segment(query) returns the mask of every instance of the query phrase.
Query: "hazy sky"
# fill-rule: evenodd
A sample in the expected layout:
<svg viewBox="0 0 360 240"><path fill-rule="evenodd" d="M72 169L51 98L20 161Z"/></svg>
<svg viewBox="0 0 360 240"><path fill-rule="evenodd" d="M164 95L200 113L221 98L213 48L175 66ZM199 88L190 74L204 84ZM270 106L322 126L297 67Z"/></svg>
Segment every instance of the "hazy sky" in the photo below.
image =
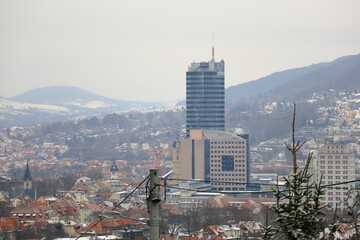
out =
<svg viewBox="0 0 360 240"><path fill-rule="evenodd" d="M215 34L215 52L217 60L225 59L226 87L262 77L277 71L333 60L341 56L360 53L360 0L303 0L299 1L287 0L237 0L211 1L183 0L179 1L161 0L128 1L116 0L0 0L0 96L10 97L35 88L58 85L68 85L80 87L95 93L116 99L154 101L161 100L172 100L185 97L185 73L189 64L193 61L206 61L211 59L212 34Z"/></svg>

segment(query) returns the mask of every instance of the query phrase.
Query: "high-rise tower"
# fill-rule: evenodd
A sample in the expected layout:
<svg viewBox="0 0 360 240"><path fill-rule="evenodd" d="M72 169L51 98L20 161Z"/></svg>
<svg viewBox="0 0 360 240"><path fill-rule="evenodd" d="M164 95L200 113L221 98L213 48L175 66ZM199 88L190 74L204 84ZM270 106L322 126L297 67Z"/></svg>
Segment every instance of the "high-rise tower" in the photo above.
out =
<svg viewBox="0 0 360 240"><path fill-rule="evenodd" d="M225 100L224 91L225 93L224 84L224 61L215 62L214 55L214 47L212 50L212 60L208 62L195 62L190 65L186 74L186 126L187 136L189 136L189 131L197 129L208 130L212 130L225 131Z"/></svg>
<svg viewBox="0 0 360 240"><path fill-rule="evenodd" d="M320 197L321 201L327 205L338 209L345 209L352 200L351 197L354 197L350 190L351 189L355 189L356 172L355 174L356 162L355 153L347 141L336 140L334 137L325 137L323 145L315 155L314 161L312 161L313 169L313 176L318 183L321 179L321 185L329 185L343 183L343 184L337 186L324 189L325 193Z"/></svg>

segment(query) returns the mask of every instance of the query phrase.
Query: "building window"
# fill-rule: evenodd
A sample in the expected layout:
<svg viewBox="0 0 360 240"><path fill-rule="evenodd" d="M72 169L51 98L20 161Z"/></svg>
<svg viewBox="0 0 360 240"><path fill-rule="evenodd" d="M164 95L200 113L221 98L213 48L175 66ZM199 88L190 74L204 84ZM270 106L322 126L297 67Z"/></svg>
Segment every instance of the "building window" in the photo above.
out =
<svg viewBox="0 0 360 240"><path fill-rule="evenodd" d="M222 158L222 171L234 171L234 156L228 155L223 155Z"/></svg>

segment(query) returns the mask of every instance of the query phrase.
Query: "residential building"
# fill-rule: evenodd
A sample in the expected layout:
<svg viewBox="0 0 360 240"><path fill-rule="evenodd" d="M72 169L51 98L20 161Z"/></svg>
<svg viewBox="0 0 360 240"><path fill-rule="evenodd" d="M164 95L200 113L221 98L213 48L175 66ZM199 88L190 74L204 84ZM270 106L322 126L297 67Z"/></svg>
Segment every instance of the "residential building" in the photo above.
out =
<svg viewBox="0 0 360 240"><path fill-rule="evenodd" d="M212 130L225 131L225 113L224 66L224 61L215 62L214 57L214 47L213 49L212 60L208 62L192 62L186 73L186 126L187 136L189 136L189 130L194 129Z"/></svg>
<svg viewBox="0 0 360 240"><path fill-rule="evenodd" d="M206 130L190 130L190 136L174 143L173 160L173 178L181 180L195 179L211 181L212 188L216 190L237 191L246 189L246 185L249 181L249 175L250 169L249 165L248 142L247 135L241 135L245 137L222 131Z"/></svg>
<svg viewBox="0 0 360 240"><path fill-rule="evenodd" d="M355 153L352 151L349 142L337 140L332 137L328 137L324 139L324 143L320 148L318 152L316 152L312 166L312 169L314 173L314 178L318 183L321 179L321 185L329 185L352 181L356 179L355 170L356 166L355 157ZM355 183L347 183L339 185L325 187L325 195L322 197L322 201L330 207L345 208L349 202L348 197L349 190L355 188Z"/></svg>
<svg viewBox="0 0 360 240"><path fill-rule="evenodd" d="M210 183L204 183L201 181L183 181L178 184L178 189L170 189L170 191L166 193L166 204L173 204L177 207L180 212L184 213L195 208L202 206L210 199L217 196L221 196L224 194L216 193L212 193L211 190L212 187ZM210 192L204 192L208 190Z"/></svg>

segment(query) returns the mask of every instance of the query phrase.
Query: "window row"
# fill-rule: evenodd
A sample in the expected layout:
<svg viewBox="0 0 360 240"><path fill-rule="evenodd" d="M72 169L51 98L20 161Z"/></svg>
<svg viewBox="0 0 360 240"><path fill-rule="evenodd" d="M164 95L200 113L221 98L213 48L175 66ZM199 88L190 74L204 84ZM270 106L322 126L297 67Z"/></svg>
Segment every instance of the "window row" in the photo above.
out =
<svg viewBox="0 0 360 240"><path fill-rule="evenodd" d="M329 165L334 163L332 160L325 162L327 161L322 160L321 159L320 164L326 164L327 163ZM335 165L336 164L348 164L348 163L347 159L346 161L335 161Z"/></svg>
<svg viewBox="0 0 360 240"><path fill-rule="evenodd" d="M212 183L212 185L235 185L232 183ZM240 180L245 181L245 179L242 179ZM211 179L214 180L218 180L216 179ZM237 183L236 185L238 185Z"/></svg>
<svg viewBox="0 0 360 240"><path fill-rule="evenodd" d="M348 180L349 179L348 176L342 176L342 179L341 176L328 176L327 179L339 179Z"/></svg>
<svg viewBox="0 0 360 240"><path fill-rule="evenodd" d="M326 166L322 165L321 167L320 165L320 169L326 169ZM327 165L327 169L333 169L333 166L329 165L328 167ZM344 166L342 166L343 170L344 169L348 169L348 166L346 165ZM341 167L341 166L335 166L335 169L341 169Z"/></svg>
<svg viewBox="0 0 360 240"><path fill-rule="evenodd" d="M211 153L228 153L226 154L233 153L233 154L236 153L241 153L241 152L242 151L211 151ZM244 159L245 155L237 155L233 157L240 157L238 158L243 157ZM217 155L210 155L215 157ZM244 153L246 152L242 152L243 153Z"/></svg>
<svg viewBox="0 0 360 240"><path fill-rule="evenodd" d="M326 159L326 156L322 155L321 154L320 159ZM334 156L327 156L327 159L334 159ZM335 156L335 159L341 159L341 156ZM342 159L348 159L348 156L342 156Z"/></svg>
<svg viewBox="0 0 360 240"><path fill-rule="evenodd" d="M239 144L239 141L211 141L211 144Z"/></svg>
<svg viewBox="0 0 360 240"><path fill-rule="evenodd" d="M214 159L216 160L211 160L212 163L217 162L219 162L220 164L221 160L218 160ZM244 164L245 160L235 160L235 162L243 162ZM219 158L222 156L211 155L211 157L219 157Z"/></svg>
<svg viewBox="0 0 360 240"><path fill-rule="evenodd" d="M211 167L221 167L221 165L219 164L211 164ZM245 168L245 165L241 165L235 164L234 168L235 167L241 167ZM220 171L220 169L211 169L211 171Z"/></svg>
<svg viewBox="0 0 360 240"><path fill-rule="evenodd" d="M236 177L241 176L245 176L244 172L243 174L239 173L225 174L227 173L223 174L225 173L222 174L218 173L220 174L214 173L209 175L212 176L235 176Z"/></svg>
<svg viewBox="0 0 360 240"><path fill-rule="evenodd" d="M245 147L244 145L238 146L240 145L230 146L224 146L212 145L211 148L218 149L236 149L241 148L239 149L244 149ZM236 143L234 144L243 144L238 142Z"/></svg>

